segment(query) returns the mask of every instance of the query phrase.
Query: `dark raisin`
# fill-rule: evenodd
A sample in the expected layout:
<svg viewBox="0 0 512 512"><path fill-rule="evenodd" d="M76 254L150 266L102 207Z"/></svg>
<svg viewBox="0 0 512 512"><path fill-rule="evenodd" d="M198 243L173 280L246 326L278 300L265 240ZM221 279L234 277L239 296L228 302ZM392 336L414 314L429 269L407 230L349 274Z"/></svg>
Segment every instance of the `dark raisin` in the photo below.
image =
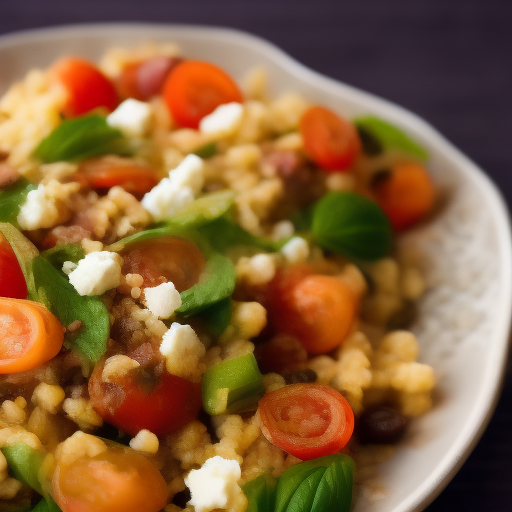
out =
<svg viewBox="0 0 512 512"><path fill-rule="evenodd" d="M363 444L388 444L397 442L404 434L407 424L407 418L392 408L387 406L381 405L366 409L357 421L357 430L359 441Z"/></svg>
<svg viewBox="0 0 512 512"><path fill-rule="evenodd" d="M413 323L417 316L417 309L416 305L412 302L406 302L402 308L391 316L387 324L388 329L392 330L403 329L407 329Z"/></svg>
<svg viewBox="0 0 512 512"><path fill-rule="evenodd" d="M391 178L392 173L391 169L385 168L376 171L372 176L370 184L370 188L374 189L378 189L382 185Z"/></svg>
<svg viewBox="0 0 512 512"><path fill-rule="evenodd" d="M363 127L357 125L357 128L362 145L363 152L369 156L377 156L383 152L383 148L380 142L370 131Z"/></svg>
<svg viewBox="0 0 512 512"><path fill-rule="evenodd" d="M297 372L284 374L283 376L287 384L310 383L316 382L317 378L317 375L315 371L311 369L307 369Z"/></svg>
<svg viewBox="0 0 512 512"><path fill-rule="evenodd" d="M175 494L172 500L172 503L177 506L181 508L186 508L187 503L191 500L191 495L190 491L187 487L186 489Z"/></svg>

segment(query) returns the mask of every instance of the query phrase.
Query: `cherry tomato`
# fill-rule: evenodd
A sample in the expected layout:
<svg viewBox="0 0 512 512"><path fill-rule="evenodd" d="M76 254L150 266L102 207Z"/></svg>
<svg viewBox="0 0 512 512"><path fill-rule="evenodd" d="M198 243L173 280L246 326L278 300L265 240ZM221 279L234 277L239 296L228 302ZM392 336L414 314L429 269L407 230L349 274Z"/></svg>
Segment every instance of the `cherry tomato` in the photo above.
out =
<svg viewBox="0 0 512 512"><path fill-rule="evenodd" d="M63 512L158 512L166 505L168 497L167 485L161 474L152 463L147 460L143 455L125 447L113 447L109 446L107 450L93 457L84 454L70 464L65 465L61 463L57 464L52 480L53 497Z"/></svg>
<svg viewBox="0 0 512 512"><path fill-rule="evenodd" d="M310 354L321 354L329 352L341 344L347 335L355 316L357 305L357 299L348 286L336 277L315 274L309 275L311 271L302 266L289 268L277 274L269 288L269 312L273 326L279 332L294 336Z"/></svg>
<svg viewBox="0 0 512 512"><path fill-rule="evenodd" d="M123 267L123 273L137 273L143 276L144 282L143 286L153 287L164 282L171 281L179 292L186 290L198 282L205 265L205 258L197 246L185 239L177 237L165 237L144 241L129 249L123 253L124 262Z"/></svg>
<svg viewBox="0 0 512 512"><path fill-rule="evenodd" d="M394 229L398 231L406 229L420 221L433 209L435 201L435 187L427 171L421 165L412 162L395 165L390 172L377 179L373 186L377 202L389 218Z"/></svg>
<svg viewBox="0 0 512 512"><path fill-rule="evenodd" d="M323 107L315 106L308 109L303 115L300 121L300 131L303 138L305 152L318 166L328 172L347 170L361 152L361 142L356 129L350 122Z"/></svg>
<svg viewBox="0 0 512 512"><path fill-rule="evenodd" d="M236 83L221 69L210 63L190 60L180 63L168 77L164 85L163 93L166 104L175 121L179 126L197 129L202 118L210 113L220 105L231 102L242 102L242 95Z"/></svg>
<svg viewBox="0 0 512 512"><path fill-rule="evenodd" d="M15 254L8 242L0 232L0 296L21 299L26 299L28 295L25 279Z"/></svg>
<svg viewBox="0 0 512 512"><path fill-rule="evenodd" d="M292 384L266 394L259 402L259 409L262 432L269 442L302 460L307 460L339 452L348 442L353 432L354 426L354 417L352 409L346 399L338 392L329 386L314 384Z"/></svg>
<svg viewBox="0 0 512 512"><path fill-rule="evenodd" d="M174 431L196 418L201 406L201 398L200 385L170 374L165 371L162 375L156 376L150 367L147 371L142 366L119 378L114 382L107 383L102 381L102 375L104 363L97 363L89 380L89 392L92 405L104 420L129 434L134 435L142 429L146 429L158 435L164 435Z"/></svg>
<svg viewBox="0 0 512 512"><path fill-rule="evenodd" d="M65 117L75 117L86 113L96 108L106 108L109 112L115 109L118 103L118 99L116 91L111 81L104 75L91 63L85 60L77 58L65 58L58 61L50 70L51 76L59 83L63 86L67 94L67 101L64 110Z"/></svg>
<svg viewBox="0 0 512 512"><path fill-rule="evenodd" d="M120 186L127 191L139 197L150 190L158 183L159 178L155 170L136 163L131 160L117 157L105 157L98 159L88 160L81 163L78 171L75 175L76 180L94 189L108 189L115 186Z"/></svg>

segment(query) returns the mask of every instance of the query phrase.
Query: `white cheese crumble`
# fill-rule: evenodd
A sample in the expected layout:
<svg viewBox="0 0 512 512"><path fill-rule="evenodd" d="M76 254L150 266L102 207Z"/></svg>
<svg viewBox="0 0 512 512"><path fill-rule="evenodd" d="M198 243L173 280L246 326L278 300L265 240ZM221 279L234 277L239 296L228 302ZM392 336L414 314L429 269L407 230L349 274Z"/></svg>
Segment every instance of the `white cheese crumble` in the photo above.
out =
<svg viewBox="0 0 512 512"><path fill-rule="evenodd" d="M308 242L302 237L296 236L291 239L281 248L281 252L285 258L289 263L301 263L307 260L309 256L310 251Z"/></svg>
<svg viewBox="0 0 512 512"><path fill-rule="evenodd" d="M185 483L191 491L191 499L188 503L193 506L196 512L207 512L217 509L230 509L235 503L238 496L242 491L238 483L241 477L241 471L239 463L235 460L225 459L219 456L215 456L207 460L199 470L191 470L185 479Z"/></svg>
<svg viewBox="0 0 512 512"><path fill-rule="evenodd" d="M159 441L157 436L153 433L148 430L144 429L139 431L135 437L130 440L129 445L132 449L140 452L154 454L158 452L159 446Z"/></svg>
<svg viewBox="0 0 512 512"><path fill-rule="evenodd" d="M216 137L227 137L233 134L240 125L243 115L244 109L242 104L235 102L231 102L219 106L210 114L202 118L199 124L199 129L201 133L215 136Z"/></svg>
<svg viewBox="0 0 512 512"><path fill-rule="evenodd" d="M152 118L152 109L150 104L130 98L122 102L111 114L107 116L107 122L109 126L120 130L129 136L143 136L148 132Z"/></svg>
<svg viewBox="0 0 512 512"><path fill-rule="evenodd" d="M184 325L174 322L168 331L163 335L162 342L159 349L161 353L165 358L167 371L171 374L194 381L199 381L202 373L202 368L199 362L206 352L204 344L200 340L190 325Z"/></svg>
<svg viewBox="0 0 512 512"><path fill-rule="evenodd" d="M107 251L89 253L82 259L78 263L77 267L68 276L71 283L80 295L86 295L90 296L103 294L106 291L119 286L121 279L121 267L122 259L118 254Z"/></svg>
<svg viewBox="0 0 512 512"><path fill-rule="evenodd" d="M159 221L170 218L178 214L187 206L194 201L195 196L200 192L204 182L204 165L202 159L195 155L190 154L173 170L169 171L169 177L161 180L153 189L146 193L141 202L142 206L150 213L155 221Z"/></svg>
<svg viewBox="0 0 512 512"><path fill-rule="evenodd" d="M182 302L181 297L179 293L172 282L166 282L154 287L147 287L144 289L145 303L148 309L157 317L165 319L171 317L175 310L181 306Z"/></svg>
<svg viewBox="0 0 512 512"><path fill-rule="evenodd" d="M273 256L263 253L249 258L247 257L243 257L238 260L236 267L237 275L238 279L244 281L250 285L256 286L265 284L271 281L274 277L276 270L276 265Z"/></svg>

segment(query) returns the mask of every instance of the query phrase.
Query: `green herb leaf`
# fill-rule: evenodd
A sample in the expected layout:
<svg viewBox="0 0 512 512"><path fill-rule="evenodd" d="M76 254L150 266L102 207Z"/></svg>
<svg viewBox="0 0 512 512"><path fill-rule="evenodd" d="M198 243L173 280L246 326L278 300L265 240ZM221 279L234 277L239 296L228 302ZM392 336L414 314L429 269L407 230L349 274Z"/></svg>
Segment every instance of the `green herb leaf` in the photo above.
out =
<svg viewBox="0 0 512 512"><path fill-rule="evenodd" d="M76 263L85 257L85 253L80 243L68 243L70 244L56 246L41 253L41 256L51 263L56 269L61 270L64 262L69 261Z"/></svg>
<svg viewBox="0 0 512 512"><path fill-rule="evenodd" d="M200 147L194 151L192 153L204 159L206 159L215 156L218 152L217 144L214 142L210 142Z"/></svg>
<svg viewBox="0 0 512 512"><path fill-rule="evenodd" d="M356 193L342 192L331 192L322 197L317 203L313 211L312 231L314 239L321 247L343 255L354 260L374 260L385 256L389 253L392 243L392 229L387 217L378 205Z"/></svg>
<svg viewBox="0 0 512 512"><path fill-rule="evenodd" d="M32 510L32 512L62 512L61 510L55 502L49 497L45 498L47 499L42 499Z"/></svg>
<svg viewBox="0 0 512 512"><path fill-rule="evenodd" d="M230 323L232 310L231 300L229 297L218 302L212 306L204 310L199 314L205 323L208 330L213 336L218 337L223 333Z"/></svg>
<svg viewBox="0 0 512 512"><path fill-rule="evenodd" d="M287 512L304 511L310 512L312 504L313 504L318 486L326 471L326 467L317 467L303 480L295 491L291 498L287 508Z"/></svg>
<svg viewBox="0 0 512 512"><path fill-rule="evenodd" d="M1 450L7 461L9 468L16 479L26 484L40 494L43 494L43 489L39 475L41 467L45 457L44 453L29 446L22 442L9 446L4 446Z"/></svg>
<svg viewBox="0 0 512 512"><path fill-rule="evenodd" d="M29 294L28 299L43 303L65 326L78 319L84 324L78 331L66 339L70 344L72 349L85 356L90 363L95 364L105 351L110 331L109 313L106 307L99 297L81 296L69 282L66 276L39 254L35 246L11 225L0 223L0 229L14 250L26 281Z"/></svg>
<svg viewBox="0 0 512 512"><path fill-rule="evenodd" d="M356 127L367 132L378 140L384 148L391 148L400 150L412 156L421 160L426 160L428 157L428 152L423 148L411 139L401 130L395 126L379 118L372 116L368 116L355 119L354 123Z"/></svg>
<svg viewBox="0 0 512 512"><path fill-rule="evenodd" d="M48 136L42 140L34 152L34 156L38 158L45 163L50 163L60 161L79 161L96 156L107 154L115 154L126 155L131 153L127 140L120 130L113 128L108 125L105 117L94 115L89 115L73 119L65 120Z"/></svg>
<svg viewBox="0 0 512 512"><path fill-rule="evenodd" d="M208 414L213 415L228 413L242 412L254 407L265 391L261 374L253 353L248 354L234 359L224 361L215 365L206 371L202 378L201 385L203 407ZM221 391L225 389L228 389L227 401Z"/></svg>
<svg viewBox="0 0 512 512"><path fill-rule="evenodd" d="M20 211L21 207L25 202L27 196L30 191L36 189L37 185L31 183L24 178L20 178L14 183L0 190L0 222L6 222L18 226L17 217Z"/></svg>
<svg viewBox="0 0 512 512"><path fill-rule="evenodd" d="M248 500L248 507L246 512L274 512L275 493L277 481L275 478L268 474L262 474L244 485L242 489Z"/></svg>

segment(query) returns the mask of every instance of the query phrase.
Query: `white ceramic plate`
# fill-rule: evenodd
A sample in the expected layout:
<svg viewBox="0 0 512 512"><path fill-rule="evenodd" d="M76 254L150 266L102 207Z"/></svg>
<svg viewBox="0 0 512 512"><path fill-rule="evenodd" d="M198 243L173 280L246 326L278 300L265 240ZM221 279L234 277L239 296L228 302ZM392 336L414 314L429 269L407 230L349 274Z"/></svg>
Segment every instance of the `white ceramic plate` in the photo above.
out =
<svg viewBox="0 0 512 512"><path fill-rule="evenodd" d="M309 70L269 43L250 35L229 29L187 26L137 24L99 24L44 29L0 37L0 95L13 80L21 78L32 67L44 68L61 54L74 54L97 60L109 46L134 46L146 40L178 42L186 56L212 61L223 67L234 77L241 77L252 65L262 65L269 71L271 94L287 90L297 90L313 101L342 112L348 117L371 113L386 119L401 127L430 151L429 165L437 182L450 193L449 204L432 223L409 234L402 243L415 245L424 255L424 265L430 289L422 303L420 320L414 328L421 342L421 359L435 368L438 376L438 396L433 410L415 422L408 438L398 446L396 455L382 466L379 482L387 492L381 500L373 501L361 496L355 506L355 512L406 512L422 509L436 497L464 462L483 432L496 403L505 365L511 316L511 241L507 211L497 190L481 170L424 121L400 107Z"/></svg>

